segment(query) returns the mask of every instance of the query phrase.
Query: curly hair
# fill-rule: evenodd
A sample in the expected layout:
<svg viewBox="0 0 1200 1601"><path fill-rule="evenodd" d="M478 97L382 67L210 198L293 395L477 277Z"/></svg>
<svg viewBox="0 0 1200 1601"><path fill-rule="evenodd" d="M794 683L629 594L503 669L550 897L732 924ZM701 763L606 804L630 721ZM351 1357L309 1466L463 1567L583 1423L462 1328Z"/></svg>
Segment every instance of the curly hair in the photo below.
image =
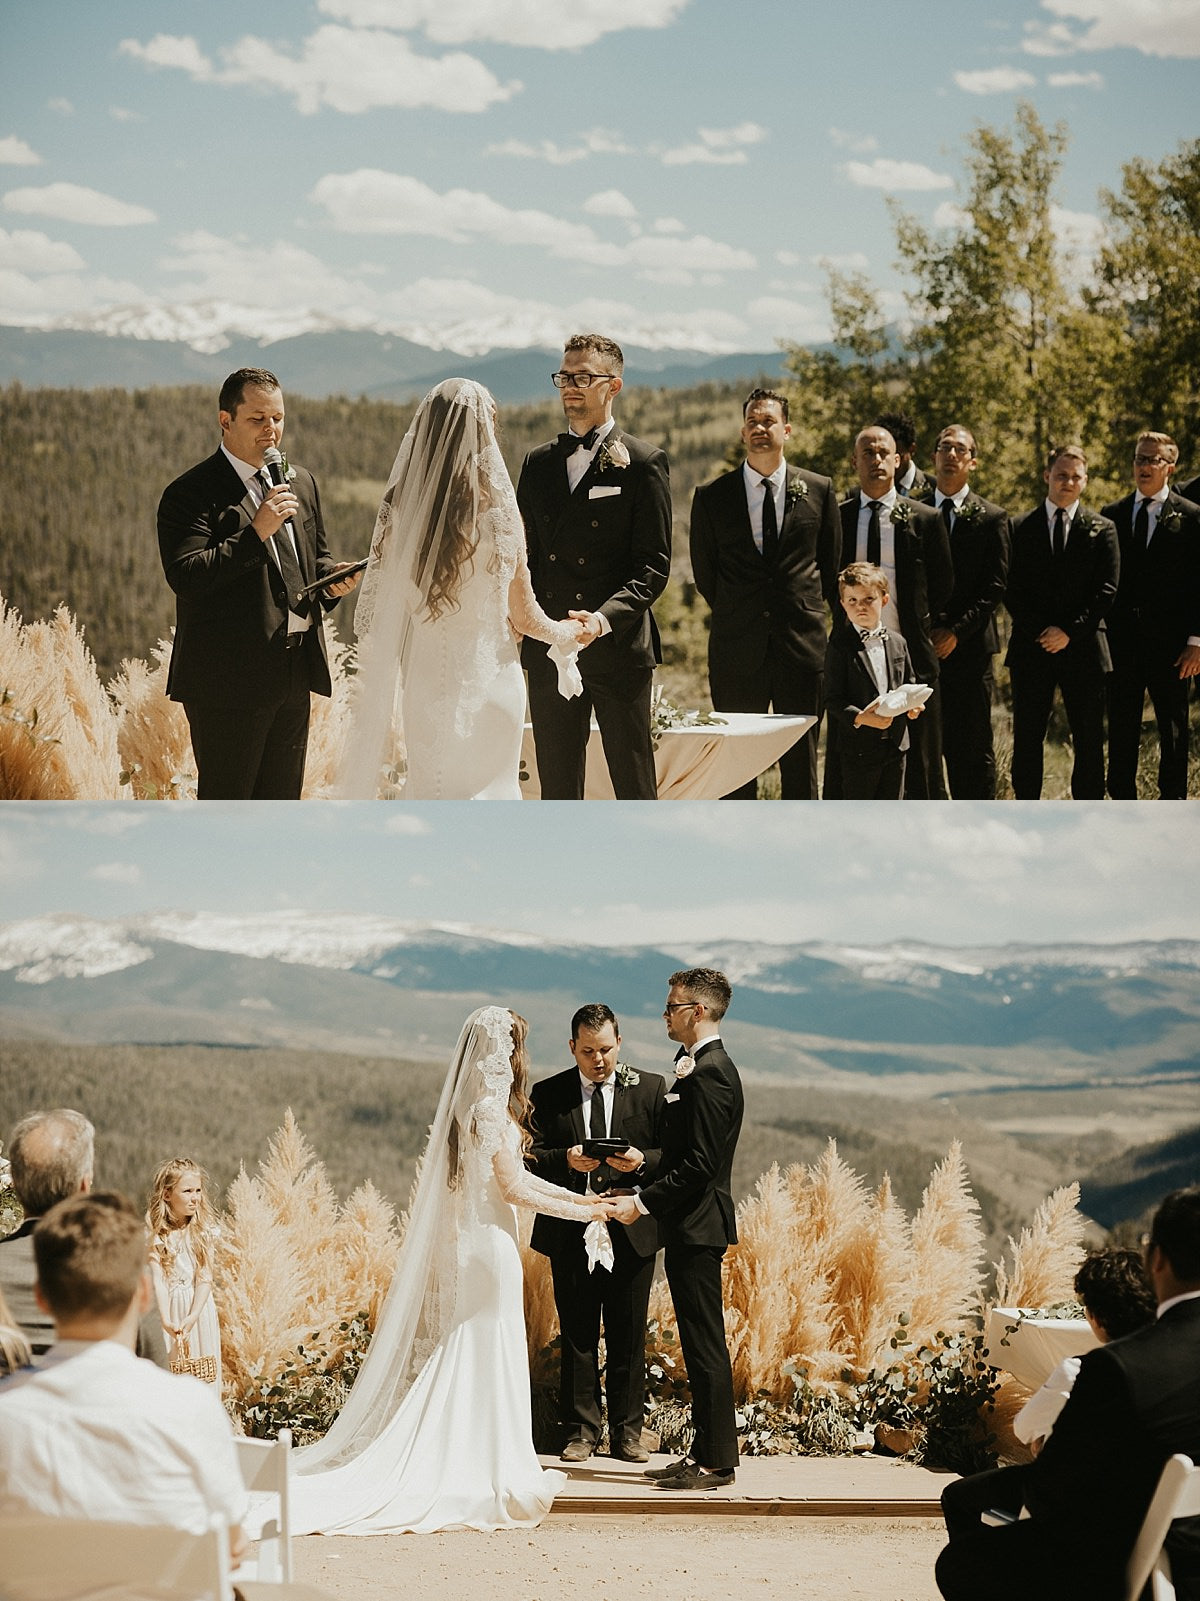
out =
<svg viewBox="0 0 1200 1601"><path fill-rule="evenodd" d="M181 1229L187 1231L198 1272L211 1270L211 1245L217 1222L216 1215L208 1196L209 1176L194 1159L177 1157L160 1165L153 1178L145 1220L150 1237L152 1251L165 1269L171 1263L167 1238ZM195 1174L201 1182L201 1200L195 1216L182 1225L173 1221L169 1206L169 1195L185 1174Z"/></svg>
<svg viewBox="0 0 1200 1601"><path fill-rule="evenodd" d="M436 620L443 613L456 609L463 580L473 569L473 558L477 540L477 514L471 469L473 452L465 449L464 436L470 411L443 394L433 393L427 399L428 452L439 463L434 480L428 486L427 500L429 512L418 550L417 571L423 573L436 542L433 563L425 588L425 600L430 618ZM444 515L444 527L440 540L437 535Z"/></svg>
<svg viewBox="0 0 1200 1601"><path fill-rule="evenodd" d="M1108 1248L1089 1253L1076 1273L1074 1287L1083 1305L1101 1327L1109 1339L1119 1338L1154 1321L1156 1310L1156 1297L1140 1253L1131 1249Z"/></svg>

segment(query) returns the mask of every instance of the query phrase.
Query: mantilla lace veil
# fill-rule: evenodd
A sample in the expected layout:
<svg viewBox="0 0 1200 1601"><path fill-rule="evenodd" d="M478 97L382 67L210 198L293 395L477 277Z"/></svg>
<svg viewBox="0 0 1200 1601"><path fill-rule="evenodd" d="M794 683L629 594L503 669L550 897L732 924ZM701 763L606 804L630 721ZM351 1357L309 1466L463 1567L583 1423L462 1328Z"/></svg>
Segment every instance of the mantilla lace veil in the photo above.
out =
<svg viewBox="0 0 1200 1601"><path fill-rule="evenodd" d="M379 792L395 716L397 723L417 625L454 610L457 601L445 598L445 586L459 570L471 577L479 563L495 564L494 540L480 550L481 516L488 514L487 529L502 528L523 549L522 523L513 487L495 436L492 398L486 389L470 380L452 379L441 383L424 398L401 444L379 509L355 620L359 637L358 666L351 705L351 722L335 788L344 799L375 798ZM464 662L455 714L459 736L467 732L472 715L485 698L496 667L486 660ZM496 583L508 583L497 567Z"/></svg>
<svg viewBox="0 0 1200 1601"><path fill-rule="evenodd" d="M366 1359L342 1411L324 1438L293 1453L297 1471L305 1476L352 1461L384 1431L416 1377L453 1322L459 1287L459 1263L465 1256L479 1198L479 1183L471 1177L487 1173L506 1133L512 1080L512 1016L504 1007L486 1006L473 1013L464 1024L443 1089L422 1159L397 1265Z"/></svg>

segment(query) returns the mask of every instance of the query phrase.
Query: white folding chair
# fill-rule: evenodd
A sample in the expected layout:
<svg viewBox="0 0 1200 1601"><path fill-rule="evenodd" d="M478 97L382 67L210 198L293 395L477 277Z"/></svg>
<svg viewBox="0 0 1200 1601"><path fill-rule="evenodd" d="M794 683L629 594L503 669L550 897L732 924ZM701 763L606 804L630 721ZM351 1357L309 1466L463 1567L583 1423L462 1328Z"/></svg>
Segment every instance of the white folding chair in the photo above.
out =
<svg viewBox="0 0 1200 1601"><path fill-rule="evenodd" d="M272 1502L259 1536L256 1562L253 1556L238 1569L239 1577L252 1573L259 1581L291 1583L292 1579L291 1525L290 1512L290 1455L292 1444L291 1430L282 1429L275 1442L239 1436L236 1442L238 1464L247 1490L256 1496L271 1496Z"/></svg>
<svg viewBox="0 0 1200 1601"><path fill-rule="evenodd" d="M134 1597L144 1595L190 1601L231 1601L228 1530L222 1524L201 1535L163 1527L44 1517L11 1519L0 1519L0 1590L6 1601L57 1601L74 1596Z"/></svg>
<svg viewBox="0 0 1200 1601"><path fill-rule="evenodd" d="M1127 1566L1125 1601L1138 1601L1149 1580L1152 1601L1173 1601L1176 1593L1172 1580L1169 1559L1163 1548L1171 1523L1179 1518L1200 1516L1200 1469L1186 1455L1176 1454L1169 1459L1164 1467Z"/></svg>

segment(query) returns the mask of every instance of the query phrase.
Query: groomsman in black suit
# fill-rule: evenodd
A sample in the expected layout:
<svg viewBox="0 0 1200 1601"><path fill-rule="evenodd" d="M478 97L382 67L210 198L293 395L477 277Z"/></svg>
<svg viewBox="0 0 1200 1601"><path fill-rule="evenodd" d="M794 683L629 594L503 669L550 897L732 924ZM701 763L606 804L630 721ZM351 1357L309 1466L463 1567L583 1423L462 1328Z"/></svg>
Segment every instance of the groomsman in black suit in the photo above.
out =
<svg viewBox="0 0 1200 1601"><path fill-rule="evenodd" d="M670 572L672 520L667 458L662 450L621 431L612 418L612 403L622 386L623 353L613 340L590 332L567 340L561 369L554 374L569 429L555 441L536 447L524 460L517 488L535 594L550 618L578 620L585 649L578 661L585 691L569 701L558 694L556 669L543 643L527 638L522 647L543 799L583 799L586 748L594 709L617 799L656 799L657 790L650 722L652 675L662 651L651 605L666 587Z"/></svg>
<svg viewBox="0 0 1200 1601"><path fill-rule="evenodd" d="M872 424L859 432L854 445L854 463L861 490L840 504L842 537L839 568L865 561L881 568L887 577L890 597L883 614L884 626L904 636L918 680L936 687L920 718L910 728L911 745L906 762L905 799L945 799L935 692L941 667L930 635L933 621L950 600L954 579L949 539L944 521L932 507L898 495L894 483L899 457L889 430ZM831 724L827 736L825 795L829 799L842 797L838 753L839 731ZM833 630L850 627L839 608L834 611Z"/></svg>
<svg viewBox="0 0 1200 1601"><path fill-rule="evenodd" d="M658 1178L641 1192L616 1202L615 1221L632 1226L643 1213L658 1221L664 1252L664 1261L692 1398L693 1443L689 1457L647 1473L662 1489L711 1490L734 1483L738 1446L730 1360L725 1339L722 1293L722 1260L728 1245L737 1242L732 1191L732 1163L743 1115L743 1095L739 1075L720 1038L719 1025L732 995L728 979L715 969L699 968L673 973L664 1014L669 1037L679 1044L674 1091L666 1096L661 1169Z"/></svg>
<svg viewBox="0 0 1200 1601"><path fill-rule="evenodd" d="M1044 475L1048 488L1047 499L1014 526L1006 603L1013 625L1006 660L1011 676L1013 716L1012 785L1016 799L1040 799L1043 774L1043 746L1056 687L1061 693L1074 748L1071 791L1075 799L1102 799L1104 792L1104 692L1111 661L1105 626L1117 589L1120 551L1113 522L1080 504L1088 478L1085 452L1077 445L1052 449Z"/></svg>
<svg viewBox="0 0 1200 1601"><path fill-rule="evenodd" d="M694 581L712 611L708 652L710 695L717 711L820 713L826 634L825 599L835 600L839 535L834 488L829 478L784 463L783 446L791 433L786 396L756 388L744 403L741 436L747 452L744 465L695 490L691 511L690 550ZM817 795L817 726L812 727L779 761L782 799L812 799ZM755 800L757 782L753 779L727 798Z"/></svg>
<svg viewBox="0 0 1200 1601"><path fill-rule="evenodd" d="M198 771L200 799L295 799L301 795L312 693L329 696L331 684L320 614L357 586L359 575L321 589L319 599L298 595L299 588L339 569L328 552L316 481L306 470L292 466L283 484L272 485L264 467L264 452L280 445L286 412L278 378L266 369L243 368L227 377L219 396L220 448L167 487L158 508L158 542L165 575L176 595L177 622L167 684L168 697L184 704Z"/></svg>
<svg viewBox="0 0 1200 1601"><path fill-rule="evenodd" d="M1183 498L1195 504L1200 505L1200 475L1180 485L1176 492Z"/></svg>
<svg viewBox="0 0 1200 1601"><path fill-rule="evenodd" d="M1011 529L1006 511L971 490L968 477L977 465L976 440L969 429L952 423L939 433L934 454L935 485L929 497L948 527L955 585L945 608L935 616L931 636L940 664L939 690L942 746L951 797L958 799L995 799L995 760L992 729L993 657L1000 648L994 614L1006 587Z"/></svg>
<svg viewBox="0 0 1200 1601"><path fill-rule="evenodd" d="M615 1259L611 1271L598 1264L589 1274L583 1239L585 1225L537 1214L530 1246L549 1258L560 1327L560 1413L565 1435L562 1459L583 1462L593 1453L601 1432L601 1387L598 1348L603 1324L610 1454L624 1461L643 1462L649 1457L641 1442L645 1395L645 1341L648 1305L658 1244L658 1229L653 1217L641 1216L627 1229L611 1229ZM572 1019L569 1047L576 1065L531 1086L533 1143L526 1161L540 1177L575 1191L629 1195L634 1186L651 1182L658 1170L665 1085L661 1075L636 1071L618 1062L620 1038L616 1017L605 1004L581 1006ZM585 1139L618 1138L628 1141L628 1149L603 1161L585 1154Z"/></svg>
<svg viewBox="0 0 1200 1601"><path fill-rule="evenodd" d="M1165 434L1147 431L1138 437L1133 460L1135 492L1103 510L1116 526L1120 549L1120 581L1107 628L1113 668L1108 681L1108 794L1115 799L1135 799L1138 758L1145 694L1149 691L1159 735L1158 787L1160 799L1187 798L1189 680L1200 674L1200 509L1169 489L1179 454L1175 442Z"/></svg>
<svg viewBox="0 0 1200 1601"><path fill-rule="evenodd" d="M895 441L899 462L895 478L895 487L898 494L913 498L920 498L932 488L932 480L918 467L913 459L916 445L916 425L911 417L903 413L884 413L874 419L873 426L882 427L890 433Z"/></svg>
<svg viewBox="0 0 1200 1601"><path fill-rule="evenodd" d="M1076 1382L1040 1454L1031 1464L988 1473L997 1482L997 1505L1024 1504L1030 1516L998 1527L981 1526L953 1529L936 1565L936 1580L945 1601L1006 1601L1035 1574L1039 1593L1117 1601L1125 1595L1123 1575L1162 1469L1173 1453L1200 1461L1200 1187L1168 1194L1154 1215L1145 1260L1158 1304L1156 1321L1083 1355ZM1165 1539L1174 1589L1181 1601L1200 1596L1200 1517L1175 1521Z"/></svg>

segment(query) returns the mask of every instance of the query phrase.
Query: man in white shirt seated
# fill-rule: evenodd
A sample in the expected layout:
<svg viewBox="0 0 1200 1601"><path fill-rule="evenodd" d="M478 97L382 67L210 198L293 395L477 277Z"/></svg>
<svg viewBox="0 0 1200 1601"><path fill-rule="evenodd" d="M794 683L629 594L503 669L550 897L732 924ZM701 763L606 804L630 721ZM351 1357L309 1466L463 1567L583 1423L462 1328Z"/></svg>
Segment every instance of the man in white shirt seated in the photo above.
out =
<svg viewBox="0 0 1200 1601"><path fill-rule="evenodd" d="M33 1233L38 1300L54 1319L56 1340L37 1368L25 1369L0 1381L0 1529L6 1517L40 1515L168 1526L202 1534L218 1519L229 1525L231 1558L236 1565L249 1546L241 1526L249 1502L237 1463L232 1428L214 1389L191 1377L170 1374L134 1355L137 1326L153 1299L143 1219L122 1195L101 1192L80 1194L49 1209Z"/></svg>

